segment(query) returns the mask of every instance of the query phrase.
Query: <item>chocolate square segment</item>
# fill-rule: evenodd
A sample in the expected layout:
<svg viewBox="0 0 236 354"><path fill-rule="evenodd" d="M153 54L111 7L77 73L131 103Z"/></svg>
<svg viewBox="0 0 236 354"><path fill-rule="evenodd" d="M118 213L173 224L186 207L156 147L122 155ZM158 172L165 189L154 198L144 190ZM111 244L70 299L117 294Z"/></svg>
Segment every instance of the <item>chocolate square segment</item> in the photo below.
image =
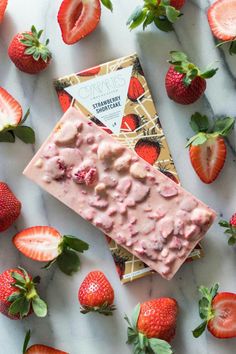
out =
<svg viewBox="0 0 236 354"><path fill-rule="evenodd" d="M108 235L118 243L139 258L166 279L171 279L197 244L203 237L215 219L215 212L177 184L147 163L134 152L119 143L95 124L87 119L81 112L71 107L63 116L49 137L36 154L23 173L44 189Z"/></svg>

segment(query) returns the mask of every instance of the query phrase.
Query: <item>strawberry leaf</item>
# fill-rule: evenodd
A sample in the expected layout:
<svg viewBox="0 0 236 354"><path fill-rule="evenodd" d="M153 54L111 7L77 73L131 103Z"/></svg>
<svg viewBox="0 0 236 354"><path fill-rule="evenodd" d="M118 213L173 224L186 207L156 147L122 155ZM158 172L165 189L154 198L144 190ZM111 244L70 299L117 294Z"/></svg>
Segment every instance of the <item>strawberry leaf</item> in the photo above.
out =
<svg viewBox="0 0 236 354"><path fill-rule="evenodd" d="M1 132L0 133L0 142L7 142L14 143L15 141L15 136L13 132L14 131L3 131Z"/></svg>
<svg viewBox="0 0 236 354"><path fill-rule="evenodd" d="M15 292L13 293L8 297L7 301L12 303L13 302L19 297L20 293L19 292Z"/></svg>
<svg viewBox="0 0 236 354"><path fill-rule="evenodd" d="M155 17L154 13L152 11L148 11L150 12L147 12L146 17L143 23L143 30L145 30L147 26L153 22Z"/></svg>
<svg viewBox="0 0 236 354"><path fill-rule="evenodd" d="M176 10L174 7L170 6L166 6L166 16L168 20L172 23L176 22L180 15L180 11Z"/></svg>
<svg viewBox="0 0 236 354"><path fill-rule="evenodd" d="M218 69L219 68L212 69L214 68L210 69L200 74L201 77L205 79L212 78L216 73Z"/></svg>
<svg viewBox="0 0 236 354"><path fill-rule="evenodd" d="M80 269L80 261L79 257L74 250L66 249L57 257L57 263L58 265L60 270L64 273L68 275L71 275L76 272Z"/></svg>
<svg viewBox="0 0 236 354"><path fill-rule="evenodd" d="M78 252L84 253L83 252L89 249L89 244L73 236L69 235L65 235L64 237L63 235L63 242L62 240L63 246L61 247L65 246L70 248Z"/></svg>
<svg viewBox="0 0 236 354"><path fill-rule="evenodd" d="M219 223L220 226L225 227L229 227L230 225L228 221L224 220L220 220Z"/></svg>
<svg viewBox="0 0 236 354"><path fill-rule="evenodd" d="M181 64L181 62L188 62L188 58L187 56L184 52L176 51L172 51L170 52L171 60L169 62L172 64L179 64L177 63Z"/></svg>
<svg viewBox="0 0 236 354"><path fill-rule="evenodd" d="M144 22L146 16L146 12L144 8L142 6L138 6L131 15L127 21L127 25L128 25L130 30L131 30L137 27L143 22Z"/></svg>
<svg viewBox="0 0 236 354"><path fill-rule="evenodd" d="M190 125L194 132L196 133L203 132L207 132L209 128L209 121L207 116L203 115L202 116L199 112L195 112L191 117Z"/></svg>
<svg viewBox="0 0 236 354"><path fill-rule="evenodd" d="M173 31L174 29L172 23L165 17L159 18L161 17L155 17L154 20L155 26L162 31L167 32Z"/></svg>
<svg viewBox="0 0 236 354"><path fill-rule="evenodd" d="M236 54L236 41L232 41L230 45L229 50L230 55Z"/></svg>
<svg viewBox="0 0 236 354"><path fill-rule="evenodd" d="M101 0L102 4L108 9L111 11L113 11L113 6L111 1L109 0Z"/></svg>
<svg viewBox="0 0 236 354"><path fill-rule="evenodd" d="M235 120L234 118L227 117L223 119L220 119L216 120L213 131L216 132L223 137L225 137L229 135L233 129L234 128Z"/></svg>
<svg viewBox="0 0 236 354"><path fill-rule="evenodd" d="M34 144L35 142L35 134L32 128L27 126L25 126L19 125L21 126L17 126L14 131L16 136L25 143L28 144Z"/></svg>
<svg viewBox="0 0 236 354"><path fill-rule="evenodd" d="M9 308L9 314L14 316L15 315L21 314L21 310L24 305L25 299L26 298L22 295L19 295L17 299L13 302L12 303ZM23 317L22 315L21 317Z"/></svg>
<svg viewBox="0 0 236 354"><path fill-rule="evenodd" d="M140 311L140 303L138 303L135 307L132 313L131 320L131 321L133 328L136 328L137 327L137 323Z"/></svg>
<svg viewBox="0 0 236 354"><path fill-rule="evenodd" d="M28 345L30 340L31 335L31 331L29 329L26 333L23 345L22 354L25 354L27 350Z"/></svg>
<svg viewBox="0 0 236 354"><path fill-rule="evenodd" d="M39 296L35 296L32 301L32 306L33 310L37 317L45 317L47 314L47 305Z"/></svg>
<svg viewBox="0 0 236 354"><path fill-rule="evenodd" d="M236 237L235 236L231 236L228 240L228 245L233 246L231 245L235 245L236 241Z"/></svg>
<svg viewBox="0 0 236 354"><path fill-rule="evenodd" d="M194 337L197 338L205 331L207 325L207 321L205 321L195 329L192 331Z"/></svg>
<svg viewBox="0 0 236 354"><path fill-rule="evenodd" d="M148 340L149 346L152 350L154 354L173 354L172 348L171 347L169 343L163 340L155 338L152 338Z"/></svg>

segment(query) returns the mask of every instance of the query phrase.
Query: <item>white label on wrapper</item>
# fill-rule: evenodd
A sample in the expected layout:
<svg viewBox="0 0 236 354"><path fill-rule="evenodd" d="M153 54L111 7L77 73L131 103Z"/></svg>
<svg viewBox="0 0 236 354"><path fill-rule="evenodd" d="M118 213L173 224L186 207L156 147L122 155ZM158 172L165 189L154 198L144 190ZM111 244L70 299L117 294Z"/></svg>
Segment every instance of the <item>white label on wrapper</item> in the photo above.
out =
<svg viewBox="0 0 236 354"><path fill-rule="evenodd" d="M65 90L89 111L93 115L98 119L114 133L119 134L125 107L130 80L132 72L132 66L112 72L81 83L65 88Z"/></svg>

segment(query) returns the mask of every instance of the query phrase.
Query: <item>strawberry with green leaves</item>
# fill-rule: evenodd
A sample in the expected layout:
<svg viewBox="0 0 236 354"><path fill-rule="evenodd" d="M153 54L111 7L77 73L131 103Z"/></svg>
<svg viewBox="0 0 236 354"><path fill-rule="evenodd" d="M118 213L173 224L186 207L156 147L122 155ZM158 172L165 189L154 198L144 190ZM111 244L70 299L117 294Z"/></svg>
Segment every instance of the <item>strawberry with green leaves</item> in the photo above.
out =
<svg viewBox="0 0 236 354"><path fill-rule="evenodd" d="M196 339L204 332L206 328L215 337L220 339L224 339L236 337L236 294L227 292L218 292L219 284L216 284L210 289L200 285L199 290L202 295L202 297L199 302L199 315L203 321L197 328L193 330L193 335Z"/></svg>
<svg viewBox="0 0 236 354"><path fill-rule="evenodd" d="M47 269L56 262L61 271L68 275L71 275L80 269L80 259L77 252L83 253L84 251L88 250L89 246L87 243L73 236L69 235L62 236L56 229L48 226L35 226L23 230L15 235L13 239L13 243L17 249L27 257L40 262L48 262L44 268Z"/></svg>
<svg viewBox="0 0 236 354"><path fill-rule="evenodd" d="M35 140L35 134L32 128L28 126L23 125L30 113L29 109L22 119L22 108L18 101L13 98L4 88L0 87L0 142L7 142L14 143L16 136L25 143L28 144L34 144Z"/></svg>
<svg viewBox="0 0 236 354"><path fill-rule="evenodd" d="M186 146L189 147L190 160L195 171L199 177L204 183L209 184L213 182L218 176L224 165L227 153L227 150L224 138L230 134L234 126L235 119L227 117L222 119L216 119L212 128L207 117L197 112L193 115L192 115L190 124L196 135L190 138Z"/></svg>
<svg viewBox="0 0 236 354"><path fill-rule="evenodd" d="M19 267L18 268L5 270L0 276L0 312L11 319L21 319L29 315L34 312L37 317L45 317L47 314L47 305L39 296L36 289L36 285L39 283L40 279L39 277L32 278L23 268Z"/></svg>
<svg viewBox="0 0 236 354"><path fill-rule="evenodd" d="M33 345L28 348L29 341L30 341L31 332L29 329L26 334L23 346L22 354L69 354L69 353L53 348L45 345L39 344L35 344Z"/></svg>
<svg viewBox="0 0 236 354"><path fill-rule="evenodd" d="M215 74L218 69L209 68L202 72L197 66L189 61L187 56L185 53L177 51L171 51L170 53L171 59L168 61L171 65L166 75L165 80L165 85L168 97L177 103L185 105L192 104L200 98L204 92L206 88L206 79L212 78Z"/></svg>
<svg viewBox="0 0 236 354"><path fill-rule="evenodd" d="M125 315L125 319L128 324L128 329L127 331L128 339L127 343L133 345L133 353L148 354L148 353L159 354L172 354L173 352L169 342L174 338L176 330L176 325L178 309L178 305L175 299L169 298L160 298L156 299L150 300L136 306L133 311L131 321Z"/></svg>
<svg viewBox="0 0 236 354"><path fill-rule="evenodd" d="M235 245L236 243L236 213L234 213L231 217L229 221L224 220L220 220L219 225L222 227L226 228L225 233L226 234L230 236L228 240L228 244L231 245Z"/></svg>
<svg viewBox="0 0 236 354"><path fill-rule="evenodd" d="M183 6L186 0L144 0L144 4L141 6L136 7L136 8L129 18L127 24L131 30L137 27L142 24L144 30L150 24L154 23L156 27L162 31L168 32L173 30L173 24L180 18L181 14L180 10Z"/></svg>

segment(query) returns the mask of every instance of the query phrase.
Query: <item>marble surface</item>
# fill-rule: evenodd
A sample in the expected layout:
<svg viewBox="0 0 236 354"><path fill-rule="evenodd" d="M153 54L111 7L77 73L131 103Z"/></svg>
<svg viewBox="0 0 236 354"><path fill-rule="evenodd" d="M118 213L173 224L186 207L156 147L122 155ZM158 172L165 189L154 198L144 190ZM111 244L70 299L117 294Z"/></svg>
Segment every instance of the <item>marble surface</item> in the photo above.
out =
<svg viewBox="0 0 236 354"><path fill-rule="evenodd" d="M197 286L201 284L209 285L219 281L223 290L236 292L235 270L236 266L236 250L228 246L226 238L216 222L209 232L204 242L206 256L202 260L183 266L173 281L168 282L157 276L152 276L121 286L103 235L62 204L22 176L22 171L51 130L62 114L52 84L51 79L138 51L139 55L157 107L183 186L216 210L218 214L228 218L235 209L236 198L235 177L235 130L228 141L228 155L224 170L215 183L209 186L203 184L196 176L190 164L187 151L184 147L187 139L192 134L189 124L189 116L197 110L210 116L235 115L236 56L231 58L224 49L216 49L214 40L209 29L206 14L210 1L204 0L186 0L186 5L183 10L184 15L175 27L175 32L169 34L161 33L153 27L148 28L144 34L141 30L129 32L125 25L128 15L139 1L135 0L114 0L114 14L103 8L101 24L93 34L74 46L67 46L63 44L55 17L61 0L9 0L9 6L4 22L0 28L0 84L12 93L22 104L25 110L31 108L30 124L36 130L37 140L35 147L25 145L19 141L13 145L0 143L0 179L6 181L23 203L22 215L13 227L0 236L0 271L20 264L35 274L39 273L42 277L40 288L42 295L47 299L49 306L49 316L45 319L38 319L32 316L22 321L12 321L0 315L0 354L16 354L21 352L21 347L26 330L31 328L33 332L32 343L39 342L54 346L73 354L129 354L132 350L125 344L126 336L126 326L123 319L124 313L130 314L132 308L136 303L153 297L172 296L178 300L180 307L177 334L173 344L176 354L235 354L236 340L218 341L207 333L197 340L192 337L191 331L199 322L197 305L198 297ZM82 270L72 277L65 276L57 269L53 269L48 272L40 270L40 265L21 256L11 244L11 238L16 231L37 224L47 224L52 225L61 231L77 235L89 242L91 246L89 251L82 258ZM168 65L166 61L170 50L182 49L203 68L213 62L220 68L215 77L209 81L205 96L195 104L187 107L177 105L167 98L164 87L164 78ZM16 32L28 29L34 23L37 27L45 29L45 35L51 39L50 47L54 58L51 67L39 76L31 76L17 71L7 56L7 47L12 37ZM94 314L84 316L80 314L77 299L77 293L80 282L88 271L98 267L105 272L115 288L117 310L112 318L104 318Z"/></svg>

